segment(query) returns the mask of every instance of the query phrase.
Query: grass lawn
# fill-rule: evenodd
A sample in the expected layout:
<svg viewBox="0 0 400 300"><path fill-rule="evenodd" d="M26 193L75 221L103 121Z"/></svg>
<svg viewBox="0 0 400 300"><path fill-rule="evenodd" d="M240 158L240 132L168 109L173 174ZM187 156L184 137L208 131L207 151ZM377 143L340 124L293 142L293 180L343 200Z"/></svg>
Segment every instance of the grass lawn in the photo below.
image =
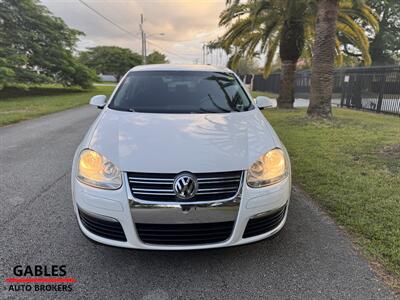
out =
<svg viewBox="0 0 400 300"><path fill-rule="evenodd" d="M252 94L254 98L258 96L267 96L267 97L275 99L278 98L278 94L268 92L264 92L254 91L250 93Z"/></svg>
<svg viewBox="0 0 400 300"><path fill-rule="evenodd" d="M306 109L299 109L287 111L268 109L263 112L277 132L287 148L291 158L294 182L301 187L315 200L320 203L337 222L345 227L355 238L356 242L367 256L381 263L400 279L400 118L395 116L389 116L346 109L334 109L334 120L323 122L311 121L305 117Z"/></svg>
<svg viewBox="0 0 400 300"><path fill-rule="evenodd" d="M50 87L40 87L31 89L26 91L18 89L9 89L0 91L0 126L2 126L24 120L30 119L47 114L83 105L89 103L90 98L94 95L101 94L110 95L115 87L111 86L97 86L88 92L77 88L67 89L56 86L52 86Z"/></svg>

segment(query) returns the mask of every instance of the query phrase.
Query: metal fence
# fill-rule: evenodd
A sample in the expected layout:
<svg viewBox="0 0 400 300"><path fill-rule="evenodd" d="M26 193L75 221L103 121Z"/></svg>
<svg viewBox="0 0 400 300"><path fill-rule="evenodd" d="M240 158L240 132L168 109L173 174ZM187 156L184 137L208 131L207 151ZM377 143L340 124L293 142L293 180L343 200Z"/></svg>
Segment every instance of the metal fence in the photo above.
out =
<svg viewBox="0 0 400 300"><path fill-rule="evenodd" d="M400 66L392 66L388 67L350 68L339 69L335 70L334 76L333 97L336 103L340 103L341 106L368 110L385 113L396 114L400 115ZM279 93L280 73L273 73L266 80L260 75L254 75L252 82L252 87L254 91L262 91L275 93ZM297 97L307 98L310 91L310 87L311 75L310 71L299 71L296 75L296 84L295 89ZM249 76L244 79L247 81Z"/></svg>

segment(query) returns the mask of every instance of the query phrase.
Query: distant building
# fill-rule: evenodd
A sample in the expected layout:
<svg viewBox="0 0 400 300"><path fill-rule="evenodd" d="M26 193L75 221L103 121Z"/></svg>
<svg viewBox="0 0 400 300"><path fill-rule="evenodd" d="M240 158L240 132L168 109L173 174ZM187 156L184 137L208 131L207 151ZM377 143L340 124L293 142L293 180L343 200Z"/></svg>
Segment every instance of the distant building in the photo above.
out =
<svg viewBox="0 0 400 300"><path fill-rule="evenodd" d="M117 81L115 76L111 75L109 75L99 74L100 81L105 82L115 82Z"/></svg>

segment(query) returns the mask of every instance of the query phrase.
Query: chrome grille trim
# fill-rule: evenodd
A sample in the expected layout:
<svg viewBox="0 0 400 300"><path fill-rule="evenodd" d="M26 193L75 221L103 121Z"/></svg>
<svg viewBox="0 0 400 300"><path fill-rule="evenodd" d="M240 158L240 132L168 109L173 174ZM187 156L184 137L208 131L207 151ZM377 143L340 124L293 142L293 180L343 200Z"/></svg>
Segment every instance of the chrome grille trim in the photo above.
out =
<svg viewBox="0 0 400 300"><path fill-rule="evenodd" d="M141 182L154 181L165 181L172 182L175 180L160 178L145 178L129 177L128 175L128 179L137 180Z"/></svg>
<svg viewBox="0 0 400 300"><path fill-rule="evenodd" d="M233 193L237 190L230 190L226 191L221 191L205 192L200 192L196 194L200 195L209 195L220 194Z"/></svg>
<svg viewBox="0 0 400 300"><path fill-rule="evenodd" d="M210 181L217 180L223 180L223 181L232 179L239 180L237 176L233 176L235 177L223 177L207 178L198 178L198 181L201 182L204 180L212 180Z"/></svg>
<svg viewBox="0 0 400 300"><path fill-rule="evenodd" d="M147 192L169 192L173 193L173 190L156 189L147 189L135 188L131 188L132 191L137 192L135 191L142 192L140 191Z"/></svg>
<svg viewBox="0 0 400 300"><path fill-rule="evenodd" d="M216 191L223 191L232 190L232 187L223 187L219 188L203 188L202 190L200 187L198 191L201 192Z"/></svg>
<svg viewBox="0 0 400 300"><path fill-rule="evenodd" d="M133 180L129 180L130 183L148 184L152 184L154 182L148 181L143 181ZM162 182L157 182L157 184L170 184L174 182L172 181L173 182L168 181L160 181Z"/></svg>
<svg viewBox="0 0 400 300"><path fill-rule="evenodd" d="M204 181L206 180L202 181L204 180L200 181L199 179L199 183L204 183L202 184L211 183L220 183L235 182L240 182L240 179L230 179L226 180L210 180Z"/></svg>
<svg viewBox="0 0 400 300"><path fill-rule="evenodd" d="M173 188L175 177L180 174L164 173L135 173L127 172L127 181L129 185L129 189L134 199L149 202L160 203L158 202L189 203L203 203L228 200L234 198L237 194L242 184L244 171L230 171L232 172L208 173L195 173L193 174L197 179L199 187L195 196L189 200L184 200L177 198Z"/></svg>

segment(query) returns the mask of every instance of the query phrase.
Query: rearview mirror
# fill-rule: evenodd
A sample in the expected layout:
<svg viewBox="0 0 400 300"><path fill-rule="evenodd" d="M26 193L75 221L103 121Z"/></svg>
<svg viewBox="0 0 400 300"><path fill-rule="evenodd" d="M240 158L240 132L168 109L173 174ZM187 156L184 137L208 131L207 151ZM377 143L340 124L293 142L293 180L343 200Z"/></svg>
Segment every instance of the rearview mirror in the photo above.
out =
<svg viewBox="0 0 400 300"><path fill-rule="evenodd" d="M95 95L97 96L93 96L90 100L90 105L96 106L101 109L105 106L106 102L107 96L103 95Z"/></svg>
<svg viewBox="0 0 400 300"><path fill-rule="evenodd" d="M255 101L256 105L259 109L270 108L268 107L273 107L274 103L273 100L265 96L259 96L255 98Z"/></svg>

